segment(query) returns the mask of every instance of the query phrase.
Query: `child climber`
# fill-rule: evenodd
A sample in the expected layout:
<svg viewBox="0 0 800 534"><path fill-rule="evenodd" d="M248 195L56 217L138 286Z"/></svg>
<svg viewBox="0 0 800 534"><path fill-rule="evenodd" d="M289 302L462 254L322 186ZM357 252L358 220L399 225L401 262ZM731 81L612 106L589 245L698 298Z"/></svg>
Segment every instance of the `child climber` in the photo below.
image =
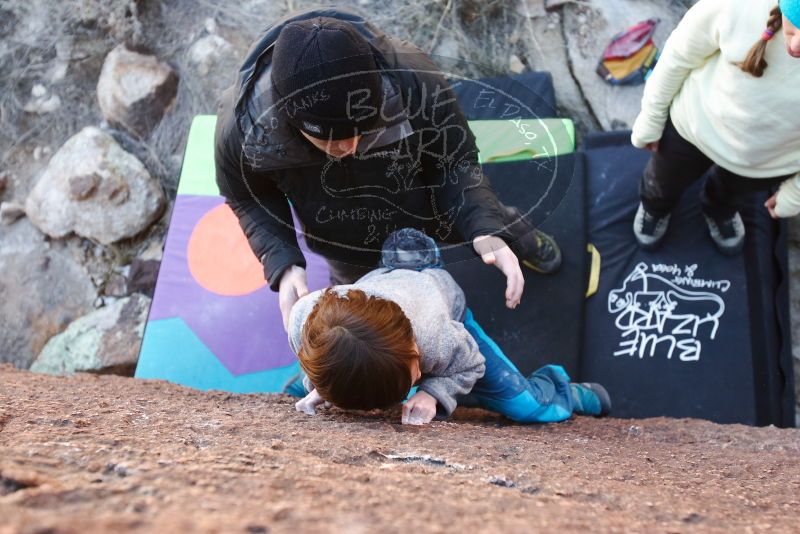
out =
<svg viewBox="0 0 800 534"><path fill-rule="evenodd" d="M688 12L668 39L661 56L645 87L641 111L633 126L632 144L653 151L640 185L641 202L634 223L634 233L641 246L650 249L657 247L664 239L672 210L686 188L711 169L702 194L702 207L711 237L720 251L726 254L736 254L742 249L745 232L737 207L746 193L780 187L765 205L772 217L790 217L800 213L800 133L793 119L800 106L800 0L757 0L699 0Z"/></svg>
<svg viewBox="0 0 800 534"><path fill-rule="evenodd" d="M300 299L291 310L288 330L290 344L307 376L288 387L287 392L307 396L296 404L298 410L313 414L318 404L329 403L344 409L384 409L400 403L407 398L413 385L418 389L402 406L403 424L426 424L438 413L450 416L462 396L469 395L479 405L523 423L563 421L574 413L601 416L610 412L610 402L607 392L598 384L573 384L561 366L547 365L526 379L478 325L466 307L464 292L443 268L438 249L433 240L416 230L407 228L391 234L382 247L382 267L368 273L351 285L342 285L311 293Z"/></svg>

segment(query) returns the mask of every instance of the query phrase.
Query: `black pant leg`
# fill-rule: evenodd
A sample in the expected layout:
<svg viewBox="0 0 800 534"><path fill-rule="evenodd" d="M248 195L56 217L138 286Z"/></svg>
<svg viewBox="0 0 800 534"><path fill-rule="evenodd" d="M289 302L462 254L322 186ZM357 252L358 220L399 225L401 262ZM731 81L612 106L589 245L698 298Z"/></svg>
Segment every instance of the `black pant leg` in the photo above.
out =
<svg viewBox="0 0 800 534"><path fill-rule="evenodd" d="M768 190L778 186L791 175L787 175L771 178L748 178L731 172L718 166L714 166L702 192L702 199L703 211L708 215L716 219L731 218L741 206L748 194L758 191Z"/></svg>
<svg viewBox="0 0 800 534"><path fill-rule="evenodd" d="M366 274L378 266L367 267L338 261L333 259L325 258L329 268L329 278L331 285L348 285L353 283Z"/></svg>
<svg viewBox="0 0 800 534"><path fill-rule="evenodd" d="M640 185L640 194L642 202L648 212L659 217L667 216L678 203L684 191L697 180L701 178L714 163L697 148L680 136L669 119L668 119L657 151L653 153L644 172Z"/></svg>

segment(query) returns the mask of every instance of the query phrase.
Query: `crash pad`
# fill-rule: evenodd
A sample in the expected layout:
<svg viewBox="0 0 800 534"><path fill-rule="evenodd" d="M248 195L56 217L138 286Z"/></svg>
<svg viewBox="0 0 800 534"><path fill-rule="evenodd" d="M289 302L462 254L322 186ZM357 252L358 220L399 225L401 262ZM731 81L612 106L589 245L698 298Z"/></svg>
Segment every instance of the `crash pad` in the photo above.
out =
<svg viewBox="0 0 800 534"><path fill-rule="evenodd" d="M730 258L716 251L702 216L699 197L702 180L687 191L671 217L669 230L663 245L652 253L638 248L631 226L639 203L638 184L650 153L631 147L628 132L589 135L577 157L585 158L588 203L589 239L602 256L598 292L587 300L580 380L600 382L610 391L616 417L697 417L725 423L792 425L794 400L789 329L785 225L771 220L763 206L767 193L753 195L742 209L747 235L745 253Z"/></svg>

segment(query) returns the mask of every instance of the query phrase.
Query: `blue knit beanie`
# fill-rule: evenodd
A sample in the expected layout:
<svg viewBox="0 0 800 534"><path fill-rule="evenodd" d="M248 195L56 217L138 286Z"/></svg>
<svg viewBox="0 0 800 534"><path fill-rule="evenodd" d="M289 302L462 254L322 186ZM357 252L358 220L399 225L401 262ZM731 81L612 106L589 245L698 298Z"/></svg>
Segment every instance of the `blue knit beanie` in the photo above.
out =
<svg viewBox="0 0 800 534"><path fill-rule="evenodd" d="M800 0L780 0L780 8L784 16L796 27L800 28Z"/></svg>

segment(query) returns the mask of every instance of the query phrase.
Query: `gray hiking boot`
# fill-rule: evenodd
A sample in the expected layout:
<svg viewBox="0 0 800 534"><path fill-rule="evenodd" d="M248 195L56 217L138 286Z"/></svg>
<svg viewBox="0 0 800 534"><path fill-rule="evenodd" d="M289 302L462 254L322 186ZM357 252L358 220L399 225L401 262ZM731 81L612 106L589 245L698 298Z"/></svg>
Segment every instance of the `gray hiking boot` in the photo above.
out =
<svg viewBox="0 0 800 534"><path fill-rule="evenodd" d="M741 252L744 244L745 232L745 228L740 215L737 211L732 218L716 219L705 214L704 215L710 234L718 250L725 255L735 255Z"/></svg>
<svg viewBox="0 0 800 534"><path fill-rule="evenodd" d="M669 214L663 217L658 217L647 212L641 201L635 217L633 228L635 236L641 248L648 250L656 249L662 242L666 234L669 224L670 216Z"/></svg>

